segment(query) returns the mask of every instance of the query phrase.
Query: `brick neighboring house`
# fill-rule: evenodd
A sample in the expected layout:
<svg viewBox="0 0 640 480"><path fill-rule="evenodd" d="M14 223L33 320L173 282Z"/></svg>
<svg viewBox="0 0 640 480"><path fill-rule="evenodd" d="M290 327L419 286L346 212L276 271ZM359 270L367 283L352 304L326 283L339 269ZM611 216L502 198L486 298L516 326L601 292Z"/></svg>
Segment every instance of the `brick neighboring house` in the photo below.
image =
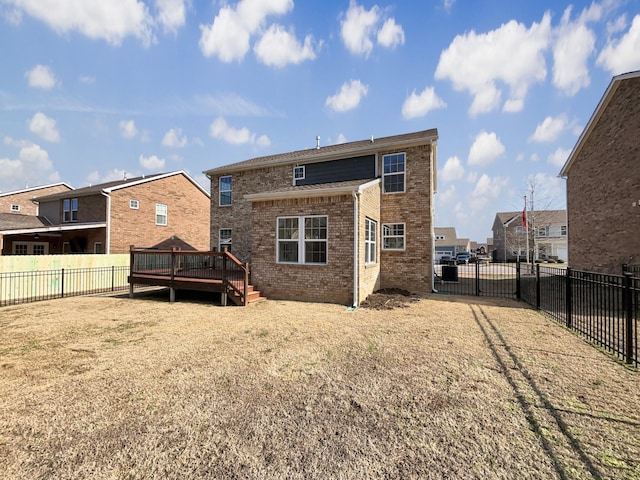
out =
<svg viewBox="0 0 640 480"><path fill-rule="evenodd" d="M2 254L110 253L127 253L131 245L149 247L175 237L197 249L206 250L209 244L209 217L210 201L209 194L183 171L179 171L110 182L34 198L38 205L38 215L24 215L20 222L13 216L13 222L0 232L3 236Z"/></svg>
<svg viewBox="0 0 640 480"><path fill-rule="evenodd" d="M74 189L65 183L61 182L53 184L27 188L19 190L0 193L0 213L10 213L24 215L29 215L33 216L38 214L38 206L32 200L36 197L64 192Z"/></svg>
<svg viewBox="0 0 640 480"><path fill-rule="evenodd" d="M569 261L572 268L603 273L621 274L622 264L640 264L640 71L614 76L560 173L567 181L567 199L569 238Z"/></svg>
<svg viewBox="0 0 640 480"><path fill-rule="evenodd" d="M228 247L238 258L251 263L252 283L269 298L326 302L357 305L375 290L382 288L400 288L415 292L430 292L432 288L433 254L433 194L435 190L437 129L347 143L257 158L205 171L211 180L211 245L218 248Z"/></svg>
<svg viewBox="0 0 640 480"><path fill-rule="evenodd" d="M529 248L530 256L535 259L553 258L567 261L567 227L566 210L542 210L527 213L527 218L529 230ZM494 261L501 262L507 261L515 261L518 256L523 261L527 259L526 246L526 235L522 219L522 211L516 212L497 212L492 228L493 233L492 246L493 252L492 256Z"/></svg>

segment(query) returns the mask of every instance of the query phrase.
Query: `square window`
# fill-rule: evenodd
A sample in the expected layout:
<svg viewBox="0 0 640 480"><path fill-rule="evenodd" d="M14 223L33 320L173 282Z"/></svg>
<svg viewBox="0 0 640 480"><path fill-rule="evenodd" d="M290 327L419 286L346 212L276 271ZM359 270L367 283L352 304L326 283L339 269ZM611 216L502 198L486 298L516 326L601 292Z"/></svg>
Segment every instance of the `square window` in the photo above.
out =
<svg viewBox="0 0 640 480"><path fill-rule="evenodd" d="M168 222L168 210L166 204L156 204L155 213L155 221L156 225L166 226Z"/></svg>
<svg viewBox="0 0 640 480"><path fill-rule="evenodd" d="M232 176L224 176L219 178L219 206L228 206L232 204Z"/></svg>
<svg viewBox="0 0 640 480"><path fill-rule="evenodd" d="M383 243L382 248L385 250L405 250L405 223L394 223L392 224L383 224L382 229L382 237Z"/></svg>
<svg viewBox="0 0 640 480"><path fill-rule="evenodd" d="M139 201L135 199L131 199L130 202L130 209L139 209Z"/></svg>
<svg viewBox="0 0 640 480"><path fill-rule="evenodd" d="M305 166L295 166L294 169L293 175L294 181L299 180L305 179Z"/></svg>
<svg viewBox="0 0 640 480"><path fill-rule="evenodd" d="M20 210L20 205L14 204L12 204L10 208L11 212L19 212Z"/></svg>
<svg viewBox="0 0 640 480"><path fill-rule="evenodd" d="M395 153L397 154L383 155L383 193L401 193L405 191L405 153Z"/></svg>

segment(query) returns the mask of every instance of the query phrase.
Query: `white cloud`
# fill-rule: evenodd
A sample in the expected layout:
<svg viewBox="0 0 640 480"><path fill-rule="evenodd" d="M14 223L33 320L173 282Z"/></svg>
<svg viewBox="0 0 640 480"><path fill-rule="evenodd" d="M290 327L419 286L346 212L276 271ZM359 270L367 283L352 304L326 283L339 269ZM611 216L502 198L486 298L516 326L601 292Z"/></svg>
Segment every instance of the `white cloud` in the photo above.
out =
<svg viewBox="0 0 640 480"><path fill-rule="evenodd" d="M56 127L56 121L53 119L48 117L41 112L37 112L32 118L29 123L29 128L31 132L48 141L56 143L60 141L60 135Z"/></svg>
<svg viewBox="0 0 640 480"><path fill-rule="evenodd" d="M570 21L572 7L570 6L565 9L560 25L556 30L557 38L553 47L553 56L554 60L553 71L553 83L564 95L573 96L582 88L589 86L590 80L588 65L588 60L595 50L595 33L586 26L586 19L593 18L594 14L588 15L587 10L574 22Z"/></svg>
<svg viewBox="0 0 640 480"><path fill-rule="evenodd" d="M640 14L635 16L629 29L620 39L610 39L600 53L597 59L597 64L608 71L613 75L624 73L640 69Z"/></svg>
<svg viewBox="0 0 640 480"><path fill-rule="evenodd" d="M49 67L40 64L25 73L29 87L38 88L49 90L55 87L57 83L57 79Z"/></svg>
<svg viewBox="0 0 640 480"><path fill-rule="evenodd" d="M488 133L482 130L476 137L470 149L468 160L469 165L485 166L491 163L505 152L505 147L494 132Z"/></svg>
<svg viewBox="0 0 640 480"><path fill-rule="evenodd" d="M152 30L153 21L144 2L136 0L87 1L67 0L58 0L54 3L49 1L35 0L7 0L17 9L45 23L51 28L58 33L78 32L90 38L104 40L110 44L119 46L126 37L133 36L139 39L146 47L156 40Z"/></svg>
<svg viewBox="0 0 640 480"><path fill-rule="evenodd" d="M337 112L342 112L350 110L358 106L362 98L367 95L368 87L360 82L360 80L352 80L349 82L345 82L336 94L327 98L325 104L333 110Z"/></svg>
<svg viewBox="0 0 640 480"><path fill-rule="evenodd" d="M200 25L201 33L199 44L202 53L207 57L216 56L225 63L242 60L249 50L251 36L258 32L269 15L283 15L293 9L293 0L240 0L235 8L228 6L222 6L211 25Z"/></svg>
<svg viewBox="0 0 640 480"><path fill-rule="evenodd" d="M445 190L437 195L436 199L436 203L440 205L444 205L453 202L457 197L457 193L455 185L452 184Z"/></svg>
<svg viewBox="0 0 640 480"><path fill-rule="evenodd" d="M139 157L139 163L144 169L149 170L155 171L162 170L166 163L164 159L158 158L155 154L149 157L145 157L141 154Z"/></svg>
<svg viewBox="0 0 640 480"><path fill-rule="evenodd" d="M254 47L254 51L258 60L268 66L283 67L289 64L298 64L306 60L313 60L317 57L312 36L308 34L304 41L304 44L300 44L292 31L286 31L283 26L276 25L272 25L264 34Z"/></svg>
<svg viewBox="0 0 640 480"><path fill-rule="evenodd" d="M378 32L377 39L378 44L386 48L394 48L405 43L405 36L403 28L395 22L395 18L389 18L384 23Z"/></svg>
<svg viewBox="0 0 640 480"><path fill-rule="evenodd" d="M501 177L496 177L492 178L485 174L483 174L478 181L474 189L470 195L470 206L472 211L477 212L482 211L489 203L493 199L497 198L508 185L508 179Z"/></svg>
<svg viewBox="0 0 640 480"><path fill-rule="evenodd" d="M415 89L411 94L404 102L402 108L402 114L403 118L408 119L425 116L432 110L446 107L447 105L441 98L436 95L434 87L426 87L420 94L416 94Z"/></svg>
<svg viewBox="0 0 640 480"><path fill-rule="evenodd" d="M542 123L538 124L534 133L529 138L529 142L539 142L537 143L551 142L555 141L558 137L568 126L567 116L565 114L561 114L556 117L547 116Z"/></svg>
<svg viewBox="0 0 640 480"><path fill-rule="evenodd" d="M156 6L158 10L158 13L156 17L157 22L162 26L165 32L176 33L178 29L184 26L186 22L186 8L184 0L156 0Z"/></svg>
<svg viewBox="0 0 640 480"><path fill-rule="evenodd" d="M223 117L217 117L210 127L210 135L214 138L220 139L227 143L236 145L249 144L253 144L259 147L264 147L270 145L270 139L265 135L261 135L256 139L256 134L252 132L246 127L240 128L235 128L229 125Z"/></svg>
<svg viewBox="0 0 640 480"><path fill-rule="evenodd" d="M90 185L121 180L125 178L131 178L136 177L141 175L137 173L128 172L122 169L115 168L103 175L102 175L97 171L90 172L85 179L86 183Z"/></svg>
<svg viewBox="0 0 640 480"><path fill-rule="evenodd" d="M182 134L182 130L179 128L177 129L171 129L164 134L161 144L164 146L179 148L185 147L188 143L187 136Z"/></svg>
<svg viewBox="0 0 640 480"><path fill-rule="evenodd" d="M607 34L612 35L622 31L627 28L627 18L626 13L621 15L614 20L607 23Z"/></svg>
<svg viewBox="0 0 640 480"><path fill-rule="evenodd" d="M448 158L443 168L439 171L438 176L443 182L458 180L463 179L465 171L461 161L457 156L453 156Z"/></svg>
<svg viewBox="0 0 640 480"><path fill-rule="evenodd" d="M563 166L571 153L571 149L564 149L560 147L553 152L549 155L547 160L549 164L559 167Z"/></svg>
<svg viewBox="0 0 640 480"><path fill-rule="evenodd" d="M449 79L457 91L468 91L474 97L469 112L472 116L494 110L499 106L502 93L497 82L502 82L509 87L509 97L503 106L504 111L518 111L522 109L529 87L533 84L544 80L547 72L544 53L548 48L551 36L550 13L545 13L540 23L533 23L530 28L513 20L492 31L482 34L478 34L472 31L456 36L448 48L442 51L434 77L440 80Z"/></svg>
<svg viewBox="0 0 640 480"><path fill-rule="evenodd" d="M523 153L519 153L516 157L516 162L520 162L524 161L525 157L525 154Z"/></svg>
<svg viewBox="0 0 640 480"><path fill-rule="evenodd" d="M443 6L446 11L450 11L453 6L454 5L456 0L443 0Z"/></svg>
<svg viewBox="0 0 640 480"><path fill-rule="evenodd" d="M87 75L80 75L78 79L81 83L89 85L91 84L95 84L96 80L97 79L93 76Z"/></svg>
<svg viewBox="0 0 640 480"><path fill-rule="evenodd" d="M347 139L345 135L341 133L340 133L337 138L335 144L342 144L347 142Z"/></svg>
<svg viewBox="0 0 640 480"><path fill-rule="evenodd" d="M0 158L0 170L3 174L0 177L0 190L13 190L19 188L24 188L24 184L35 185L59 181L59 176L58 172L54 170L52 161L50 159L47 151L43 149L38 145L27 141L18 141L5 137L4 143L13 146L19 146L20 149L17 158L13 159L9 158Z"/></svg>
<svg viewBox="0 0 640 480"><path fill-rule="evenodd" d="M124 138L131 139L137 137L138 131L133 120L123 120L119 122L121 134Z"/></svg>
<svg viewBox="0 0 640 480"><path fill-rule="evenodd" d="M355 0L350 0L349 8L346 13L342 14L340 35L346 48L353 54L368 57L373 49L374 45L373 39L375 35L378 44L386 48L394 48L405 43L405 39L404 31L401 25L397 24L394 18L389 18L384 21L382 27L378 28L379 23L383 19L381 9L376 5L367 10L362 6L358 5Z"/></svg>

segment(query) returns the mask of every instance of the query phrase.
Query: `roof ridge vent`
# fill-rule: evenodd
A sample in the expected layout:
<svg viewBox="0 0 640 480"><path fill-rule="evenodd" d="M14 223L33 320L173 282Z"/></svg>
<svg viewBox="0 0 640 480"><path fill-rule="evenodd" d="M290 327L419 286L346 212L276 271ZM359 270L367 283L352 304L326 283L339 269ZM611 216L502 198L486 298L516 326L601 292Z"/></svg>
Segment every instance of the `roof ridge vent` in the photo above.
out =
<svg viewBox="0 0 640 480"><path fill-rule="evenodd" d="M320 136L316 136L316 143L317 141L316 149L320 149Z"/></svg>

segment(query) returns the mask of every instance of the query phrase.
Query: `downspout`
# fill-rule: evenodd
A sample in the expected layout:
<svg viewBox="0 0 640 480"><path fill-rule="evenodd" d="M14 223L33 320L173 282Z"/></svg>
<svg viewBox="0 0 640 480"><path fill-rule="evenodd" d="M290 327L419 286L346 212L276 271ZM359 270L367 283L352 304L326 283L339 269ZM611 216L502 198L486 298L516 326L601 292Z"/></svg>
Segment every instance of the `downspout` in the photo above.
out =
<svg viewBox="0 0 640 480"><path fill-rule="evenodd" d="M430 203L431 219L431 266L432 288L432 293L439 293L435 287L436 283L435 272L435 227L434 223L435 217L435 210L434 203L437 186L436 178L437 160L435 152L436 142L432 140L431 143L430 155L431 159L431 173L430 177L431 199Z"/></svg>
<svg viewBox="0 0 640 480"><path fill-rule="evenodd" d="M354 265L353 278L354 276L353 293L353 302L352 307L357 309L358 303L359 267L359 257L358 253L359 239L359 233L358 229L359 223L359 200L360 192L353 191L352 194L354 201L354 259L353 261Z"/></svg>
<svg viewBox="0 0 640 480"><path fill-rule="evenodd" d="M110 254L110 244L111 222L111 217L110 219L111 211L111 196L103 191L101 192L106 198L106 237L105 241L106 243L105 254Z"/></svg>

